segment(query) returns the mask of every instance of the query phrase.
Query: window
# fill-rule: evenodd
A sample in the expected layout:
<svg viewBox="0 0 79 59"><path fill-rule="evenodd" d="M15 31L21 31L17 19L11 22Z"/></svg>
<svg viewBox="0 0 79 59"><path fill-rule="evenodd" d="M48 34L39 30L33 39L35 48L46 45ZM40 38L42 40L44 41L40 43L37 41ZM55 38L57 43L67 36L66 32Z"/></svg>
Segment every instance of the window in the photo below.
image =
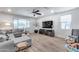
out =
<svg viewBox="0 0 79 59"><path fill-rule="evenodd" d="M61 16L61 29L70 29L71 23L71 15L64 15L66 16Z"/></svg>
<svg viewBox="0 0 79 59"><path fill-rule="evenodd" d="M20 29L29 28L30 26L30 22L28 20L22 19L18 19L20 20L14 20L14 28L16 29Z"/></svg>

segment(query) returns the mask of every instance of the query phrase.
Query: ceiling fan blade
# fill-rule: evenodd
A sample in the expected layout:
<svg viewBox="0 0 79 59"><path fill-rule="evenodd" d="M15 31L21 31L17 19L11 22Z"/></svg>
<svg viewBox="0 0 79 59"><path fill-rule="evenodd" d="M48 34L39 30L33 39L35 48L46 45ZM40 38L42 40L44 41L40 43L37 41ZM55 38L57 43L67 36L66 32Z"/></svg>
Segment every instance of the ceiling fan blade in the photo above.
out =
<svg viewBox="0 0 79 59"><path fill-rule="evenodd" d="M40 13L39 14L39 10L37 10L33 9L32 14L33 12L33 16L35 16L35 14L39 15L43 15Z"/></svg>
<svg viewBox="0 0 79 59"><path fill-rule="evenodd" d="M32 13L40 12L38 11L40 10L36 10L34 8Z"/></svg>
<svg viewBox="0 0 79 59"><path fill-rule="evenodd" d="M34 11L37 12L39 12L39 10Z"/></svg>
<svg viewBox="0 0 79 59"><path fill-rule="evenodd" d="M41 13L37 13L35 14L42 15Z"/></svg>

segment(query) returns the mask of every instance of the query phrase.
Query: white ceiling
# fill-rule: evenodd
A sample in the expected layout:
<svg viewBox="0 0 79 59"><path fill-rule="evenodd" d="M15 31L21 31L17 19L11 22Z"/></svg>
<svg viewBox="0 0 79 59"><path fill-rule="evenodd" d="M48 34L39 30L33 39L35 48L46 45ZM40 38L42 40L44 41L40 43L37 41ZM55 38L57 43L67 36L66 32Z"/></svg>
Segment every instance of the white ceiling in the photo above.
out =
<svg viewBox="0 0 79 59"><path fill-rule="evenodd" d="M77 7L0 7L0 12L2 12L10 14L20 15L24 16L33 17L39 17L52 14L60 12L62 12L70 10L75 8ZM33 12L32 14L33 9L40 10L40 13L42 13L42 15L39 15L33 16ZM9 9L13 10L10 12L8 12L8 8ZM54 12L55 13L51 13L52 9Z"/></svg>

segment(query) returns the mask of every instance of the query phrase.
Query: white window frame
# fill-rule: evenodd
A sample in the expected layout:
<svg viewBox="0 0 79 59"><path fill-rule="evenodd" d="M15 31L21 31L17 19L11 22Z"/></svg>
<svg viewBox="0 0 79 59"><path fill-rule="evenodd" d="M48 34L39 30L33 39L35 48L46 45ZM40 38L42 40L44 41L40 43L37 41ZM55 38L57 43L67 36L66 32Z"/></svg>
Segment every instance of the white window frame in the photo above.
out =
<svg viewBox="0 0 79 59"><path fill-rule="evenodd" d="M25 28L29 28L30 27L30 21L25 19L14 19L14 27L15 29L25 29ZM22 25L20 26L20 23L23 23L24 25L23 26ZM25 23L25 24L24 23Z"/></svg>
<svg viewBox="0 0 79 59"><path fill-rule="evenodd" d="M71 20L72 16L73 15L69 14L67 15L61 16L60 23L61 21L61 29L65 30L69 30L71 28L71 24L72 18Z"/></svg>

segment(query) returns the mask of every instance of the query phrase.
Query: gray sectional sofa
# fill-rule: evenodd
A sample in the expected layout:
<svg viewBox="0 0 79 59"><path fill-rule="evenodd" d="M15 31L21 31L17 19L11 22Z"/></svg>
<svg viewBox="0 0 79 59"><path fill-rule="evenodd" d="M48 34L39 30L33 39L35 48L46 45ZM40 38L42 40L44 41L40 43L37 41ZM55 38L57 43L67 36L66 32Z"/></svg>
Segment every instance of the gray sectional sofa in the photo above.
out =
<svg viewBox="0 0 79 59"><path fill-rule="evenodd" d="M14 41L12 40L7 40L9 41L0 42L0 52L12 52L16 51L14 44Z"/></svg>
<svg viewBox="0 0 79 59"><path fill-rule="evenodd" d="M0 42L0 52L15 52L16 50L16 49L15 45L20 42L23 42L24 41L28 43L28 46L31 46L32 44L31 40L32 40L29 36L25 35L24 36L15 38L12 34L10 35L8 36L10 36L8 41Z"/></svg>

